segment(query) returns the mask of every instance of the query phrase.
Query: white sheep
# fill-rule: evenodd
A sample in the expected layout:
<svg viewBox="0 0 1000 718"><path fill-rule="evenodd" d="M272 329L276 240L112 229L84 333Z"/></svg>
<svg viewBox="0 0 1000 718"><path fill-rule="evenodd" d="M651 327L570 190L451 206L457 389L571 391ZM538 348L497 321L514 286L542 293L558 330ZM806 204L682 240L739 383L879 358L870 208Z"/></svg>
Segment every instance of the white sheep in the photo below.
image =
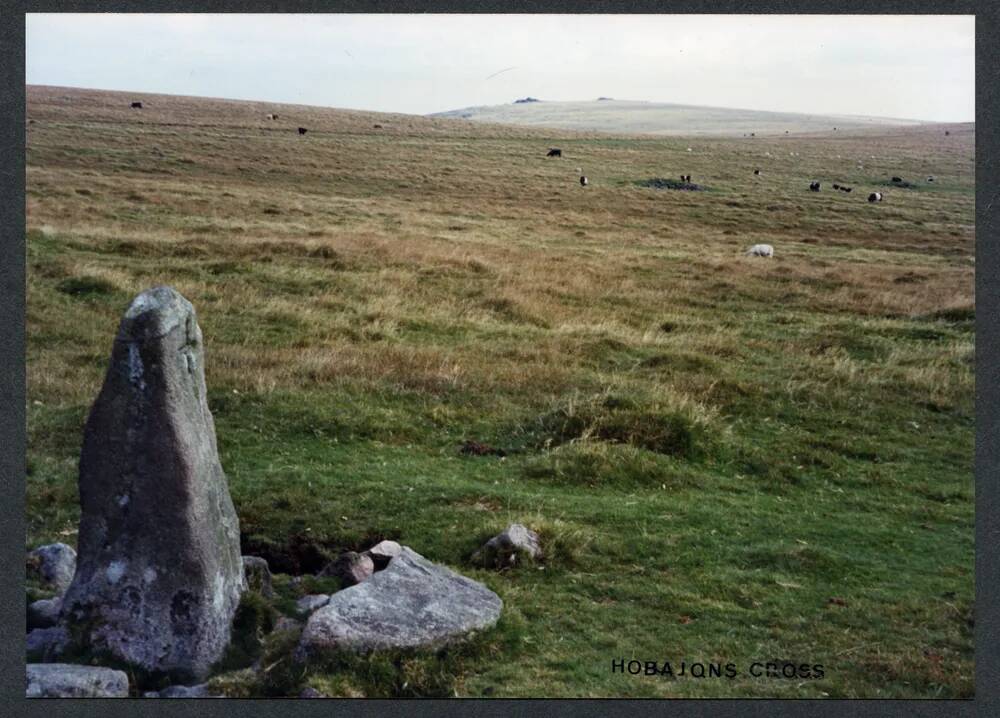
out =
<svg viewBox="0 0 1000 718"><path fill-rule="evenodd" d="M769 257L773 256L773 246L769 244L756 244L749 248L746 253L747 256L756 256Z"/></svg>

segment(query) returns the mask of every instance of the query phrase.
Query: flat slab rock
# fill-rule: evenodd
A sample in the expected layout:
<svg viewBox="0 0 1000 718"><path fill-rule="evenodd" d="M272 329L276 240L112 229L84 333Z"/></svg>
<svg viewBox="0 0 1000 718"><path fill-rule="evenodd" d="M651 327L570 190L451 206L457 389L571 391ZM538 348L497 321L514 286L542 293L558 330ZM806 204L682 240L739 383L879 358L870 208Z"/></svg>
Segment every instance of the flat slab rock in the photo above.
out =
<svg viewBox="0 0 1000 718"><path fill-rule="evenodd" d="M300 661L325 650L347 650L365 652L381 649L434 647L463 638L474 632L493 626L499 618L503 604L500 598L485 586L440 565L432 563L407 547L403 547L386 568L362 583L333 594L329 603L311 615L302 634L296 656Z"/></svg>
<svg viewBox="0 0 1000 718"><path fill-rule="evenodd" d="M127 675L122 671L108 668L54 663L26 665L26 698L83 698L87 697L124 698L129 695L129 684Z"/></svg>

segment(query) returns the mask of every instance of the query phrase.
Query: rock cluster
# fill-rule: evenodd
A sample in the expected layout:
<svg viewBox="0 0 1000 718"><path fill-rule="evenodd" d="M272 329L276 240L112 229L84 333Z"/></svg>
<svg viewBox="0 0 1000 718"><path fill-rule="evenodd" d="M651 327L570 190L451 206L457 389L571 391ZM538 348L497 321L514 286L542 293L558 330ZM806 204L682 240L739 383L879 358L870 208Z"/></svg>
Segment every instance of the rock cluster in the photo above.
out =
<svg viewBox="0 0 1000 718"><path fill-rule="evenodd" d="M106 668L52 662L65 655L109 656L151 675L195 682L143 694L149 697L211 697L204 679L230 643L233 620L243 591L251 591L268 601L276 597L269 565L262 557L240 555L239 524L218 456L214 424L206 399L202 335L192 305L172 288L159 286L137 296L122 318L103 385L86 421L79 473L81 512L77 551L63 543L39 547L27 556L28 572L58 595L28 605L26 651L31 662L27 669L27 696L128 696L127 674ZM303 596L296 606L307 619L295 654L300 660L329 649L363 651L390 648L437 647L493 625L501 613L502 600L487 588L388 539L362 552L347 551L325 566L318 575L338 577L345 588L335 593ZM511 533L510 545L529 551L531 534ZM297 631L302 624L283 616L272 630Z"/></svg>

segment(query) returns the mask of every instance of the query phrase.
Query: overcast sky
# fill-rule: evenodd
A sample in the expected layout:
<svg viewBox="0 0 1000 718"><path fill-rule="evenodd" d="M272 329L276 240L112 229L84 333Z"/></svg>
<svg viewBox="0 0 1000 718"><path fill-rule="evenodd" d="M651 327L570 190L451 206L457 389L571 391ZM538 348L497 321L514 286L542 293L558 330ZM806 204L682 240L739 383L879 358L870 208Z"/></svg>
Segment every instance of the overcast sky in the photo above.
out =
<svg viewBox="0 0 1000 718"><path fill-rule="evenodd" d="M442 15L207 15L31 14L27 16L27 83L270 101L420 114L471 106L507 103L528 95L546 100L586 100L606 96L622 99L824 114L855 114L944 121L974 120L974 16Z"/></svg>

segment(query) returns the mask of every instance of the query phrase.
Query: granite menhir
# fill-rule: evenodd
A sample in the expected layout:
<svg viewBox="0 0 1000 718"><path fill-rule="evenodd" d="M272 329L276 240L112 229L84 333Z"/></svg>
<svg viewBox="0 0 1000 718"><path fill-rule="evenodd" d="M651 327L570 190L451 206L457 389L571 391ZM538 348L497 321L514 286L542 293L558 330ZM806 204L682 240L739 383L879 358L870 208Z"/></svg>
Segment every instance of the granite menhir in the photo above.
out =
<svg viewBox="0 0 1000 718"><path fill-rule="evenodd" d="M79 471L81 511L76 574L64 598L61 619L76 642L89 651L105 651L150 673L202 679L224 652L230 640L232 620L244 588L237 517L218 456L214 424L206 399L202 335L193 306L173 288L160 286L137 295L121 321L104 383L86 422Z"/></svg>

